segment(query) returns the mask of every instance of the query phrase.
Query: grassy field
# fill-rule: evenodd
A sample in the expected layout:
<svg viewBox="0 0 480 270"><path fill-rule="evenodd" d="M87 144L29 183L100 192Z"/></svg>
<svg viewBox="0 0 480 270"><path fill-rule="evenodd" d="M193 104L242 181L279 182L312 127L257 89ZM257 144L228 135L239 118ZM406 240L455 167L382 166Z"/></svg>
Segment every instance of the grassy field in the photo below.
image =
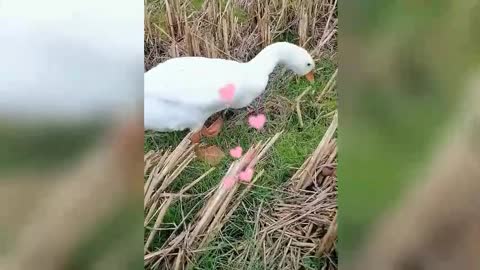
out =
<svg viewBox="0 0 480 270"><path fill-rule="evenodd" d="M336 111L337 95L335 90L336 62L332 41L323 42L326 35L321 32L311 32L318 40L307 39L298 34L299 29L287 22L280 32L270 29L275 37L272 41L283 40L299 43L304 39L305 47L313 52L316 59L315 82L310 84L303 78L297 78L282 68L278 68L273 74L263 98L257 105L266 115L268 120L265 129L260 132L253 131L246 123L247 110L236 110L227 113L228 117L222 130L218 137L210 139L204 138L204 142L217 145L225 152L238 145L246 149L260 141L266 141L279 132L283 132L256 167L257 172L264 171L249 192L239 201L239 205L223 226L220 232L208 245L196 254L194 261L187 263L195 269L264 269L266 259L250 259L248 265L235 265L239 261L232 258L232 254L238 255L246 244L258 242L258 222L259 208L268 209L271 202L284 199L291 178L318 146ZM154 219L149 219L146 223L145 239L148 239L154 227L158 231L151 240L146 255L167 249L166 242L181 231L187 229L185 224L194 223L196 216L187 212L197 213L207 199L207 194L216 188L232 162L232 158L226 157L210 173L211 166L199 160L193 159L172 182L168 189L168 193L177 194L187 185L207 172L209 173L189 190L190 197L171 203L165 210L160 224L154 224ZM169 55L171 51L161 50L168 43L182 44L183 40L169 40L169 20L176 20L167 11L175 12L181 9L180 5L162 9L157 2L151 1L147 18L146 37L146 69L174 55ZM181 143L188 131L168 133L145 132L144 153L161 153L168 149L173 149ZM317 269L324 265L333 270L336 264L333 254L319 258L314 251L307 254L301 253L301 261L296 264L305 269ZM257 1L245 1L232 7L223 6L226 15L235 18L241 27L247 28L250 11L245 3ZM329 21L328 14L320 14L324 7L303 3L301 8L318 15L318 23L323 22L323 28L329 30L322 18ZM221 57L246 60L261 49L262 41L247 54L242 50L231 53L229 57L217 55ZM186 6L194 16L212 7L199 1L193 1L192 6ZM148 267L152 268L169 269L168 263L158 261L157 264L149 262ZM157 27L164 29L157 34L163 38L152 41L152 30ZM180 50L178 55L196 55L186 50ZM189 32L188 27L172 24L177 28ZM272 10L277 8L278 1L272 1ZM317 47L320 41L324 43L321 50ZM217 40L213 40L212 44L222 44ZM287 8L294 8L290 1ZM305 22L307 27L312 18ZM198 25L197 32L200 28L206 30ZM205 53L208 57L213 54Z"/></svg>

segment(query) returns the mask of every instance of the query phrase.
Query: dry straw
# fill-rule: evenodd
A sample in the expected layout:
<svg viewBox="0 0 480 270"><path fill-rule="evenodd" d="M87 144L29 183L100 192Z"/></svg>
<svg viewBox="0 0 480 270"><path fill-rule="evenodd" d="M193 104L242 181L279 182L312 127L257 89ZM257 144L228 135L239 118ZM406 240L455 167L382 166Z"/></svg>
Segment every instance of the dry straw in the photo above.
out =
<svg viewBox="0 0 480 270"><path fill-rule="evenodd" d="M256 213L254 242L239 242L237 250L239 256L232 256L228 261L233 265L255 264L261 261L265 268L282 269L299 269L302 258L318 256L332 257L335 249L336 236L337 190L335 169L337 152L336 141L334 137L338 122L336 110L331 124L317 148L287 184L280 197L266 208L261 206ZM241 204L247 193L256 186L257 180L261 178L263 171L259 172L249 184L238 183L232 188L228 189L223 186L221 179L213 190L202 195L205 200L200 200L203 205L197 212L182 213L183 220L165 242L156 250L151 250L151 244L157 234L167 209L186 196L194 196L186 193L214 169L210 170L184 187L177 193L169 192L169 188L178 176L194 157L193 147L187 137L172 151L148 152L145 157L146 182L145 187L145 227L148 235L145 244L145 264L154 269L181 269L192 266L202 252L208 250L210 243L214 240ZM267 141L258 143L249 149L242 158L232 163L224 177L234 176L247 167L252 167L263 157L282 134L278 133ZM336 267L331 259L328 267ZM153 222L153 227L148 226Z"/></svg>
<svg viewBox="0 0 480 270"><path fill-rule="evenodd" d="M320 57L322 53L334 54L336 47L335 41L337 31L336 0L323 0L319 1L303 0L239 0L217 1L207 0L198 5L189 0L174 0L156 1L150 0L145 3L145 69L149 69L153 66L171 57L186 56L196 56L219 57L243 61L248 60L262 48L277 40L290 40L310 50L315 57Z"/></svg>
<svg viewBox="0 0 480 270"><path fill-rule="evenodd" d="M250 267L261 260L263 269L300 269L304 258L325 256L329 259L324 269L337 269L333 259L337 234L337 181L335 172L337 151L336 142L334 135L338 123L336 111L330 126L316 149L297 172L290 180L286 188L282 193L286 195L280 197L269 207L265 209L259 209L256 221L256 241L252 244L247 243L243 253L237 260L238 265L246 261L250 261Z"/></svg>
<svg viewBox="0 0 480 270"><path fill-rule="evenodd" d="M145 170L147 179L145 183L145 228L148 234L145 244L145 264L155 268L160 266L165 267L169 265L176 267L185 266L195 259L196 254L204 248L212 241L239 206L242 200L255 183L262 175L263 171L259 172L249 185L237 183L233 188L228 189L223 186L222 181L210 192L204 196L203 207L196 213L188 213L185 217L183 223L187 216L193 216L193 220L187 224L179 224L177 228L183 227L183 231L175 230L157 251L150 251L151 244L157 234L166 212L175 202L185 196L189 196L188 191L214 169L211 169L176 193L168 193L169 188L177 177L194 158L194 148L187 136L173 151L157 152L159 153L150 152L145 155ZM242 158L232 163L224 177L234 176L247 167L253 167L264 156L281 134L279 133L267 141L258 143L249 149ZM155 219L153 227L148 226Z"/></svg>

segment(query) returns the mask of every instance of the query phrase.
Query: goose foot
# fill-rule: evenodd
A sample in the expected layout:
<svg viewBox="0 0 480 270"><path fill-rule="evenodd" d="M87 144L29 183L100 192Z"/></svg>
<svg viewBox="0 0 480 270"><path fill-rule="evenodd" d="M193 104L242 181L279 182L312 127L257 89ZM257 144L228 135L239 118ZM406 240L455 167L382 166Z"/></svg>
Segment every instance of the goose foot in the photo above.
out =
<svg viewBox="0 0 480 270"><path fill-rule="evenodd" d="M197 144L194 148L195 153L198 159L203 161L210 165L210 166L214 166L218 165L225 156L225 155L221 149L217 146L213 145L207 146L209 145L199 145Z"/></svg>

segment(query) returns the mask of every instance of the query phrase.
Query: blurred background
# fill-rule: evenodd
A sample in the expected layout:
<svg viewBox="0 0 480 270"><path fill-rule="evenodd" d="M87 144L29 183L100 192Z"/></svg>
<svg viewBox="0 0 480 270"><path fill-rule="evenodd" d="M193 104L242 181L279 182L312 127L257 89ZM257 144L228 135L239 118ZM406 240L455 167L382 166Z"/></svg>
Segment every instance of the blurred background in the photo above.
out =
<svg viewBox="0 0 480 270"><path fill-rule="evenodd" d="M142 109L143 85L143 3L132 1L18 1L2 0L0 6L0 150L0 269L137 269L143 266L141 249L143 229L142 200L142 150L143 132ZM137 250L129 247L137 245Z"/></svg>
<svg viewBox="0 0 480 270"><path fill-rule="evenodd" d="M478 194L480 186L478 140L479 73L480 64L479 1L367 1L343 2L338 6L341 19L339 42L340 49L339 118L340 139L339 184L339 237L340 269L398 269L478 269L479 246L467 241L479 238Z"/></svg>

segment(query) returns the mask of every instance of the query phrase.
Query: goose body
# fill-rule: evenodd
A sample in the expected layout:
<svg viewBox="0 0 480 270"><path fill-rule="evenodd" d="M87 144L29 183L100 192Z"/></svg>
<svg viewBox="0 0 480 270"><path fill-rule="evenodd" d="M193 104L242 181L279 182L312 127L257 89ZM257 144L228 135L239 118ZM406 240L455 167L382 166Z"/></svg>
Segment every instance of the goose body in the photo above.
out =
<svg viewBox="0 0 480 270"><path fill-rule="evenodd" d="M213 114L229 107L236 109L246 107L266 89L269 76L277 64L284 64L298 74L303 75L311 72L314 66L313 60L305 50L290 43L280 42L268 46L249 62L243 63L230 60L199 57L182 57L170 59L156 66L144 74L144 119L145 129L160 131L170 131L188 129L201 129L206 120ZM219 90L231 83L235 88L234 97L229 106L220 97Z"/></svg>

